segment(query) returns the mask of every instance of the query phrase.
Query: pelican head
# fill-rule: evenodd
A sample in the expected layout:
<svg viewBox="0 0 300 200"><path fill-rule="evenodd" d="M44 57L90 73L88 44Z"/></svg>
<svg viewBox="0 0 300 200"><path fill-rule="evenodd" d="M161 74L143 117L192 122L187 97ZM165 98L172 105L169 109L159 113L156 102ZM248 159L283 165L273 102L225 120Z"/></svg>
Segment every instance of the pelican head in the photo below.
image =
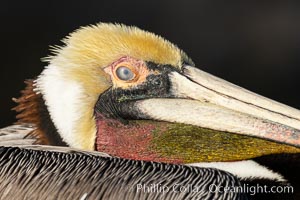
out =
<svg viewBox="0 0 300 200"><path fill-rule="evenodd" d="M137 28L123 25L101 23L96 25L81 28L71 34L63 40L64 46L54 48L53 55L46 59L48 64L38 78L32 81L28 81L28 86L23 92L23 96L16 100L19 104L15 109L20 113L18 117L20 122L32 123L37 127L31 134L40 137L40 142L56 145L66 145L76 148L101 151L114 156L132 159L176 163L192 163L206 161L225 161L240 160L273 153L292 153L299 152L300 140L300 114L298 110L266 98L213 76L199 69L186 54L175 45L155 34Z"/></svg>

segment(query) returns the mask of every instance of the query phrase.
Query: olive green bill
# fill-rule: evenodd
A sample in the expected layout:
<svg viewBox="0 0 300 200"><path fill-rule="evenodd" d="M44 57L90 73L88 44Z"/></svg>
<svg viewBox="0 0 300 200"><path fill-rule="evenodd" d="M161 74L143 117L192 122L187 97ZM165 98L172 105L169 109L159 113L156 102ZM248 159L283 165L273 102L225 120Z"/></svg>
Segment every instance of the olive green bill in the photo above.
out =
<svg viewBox="0 0 300 200"><path fill-rule="evenodd" d="M259 95L221 79L211 75L192 66L184 66L183 72L171 72L169 75L171 86L171 93L176 98L154 98L137 101L136 106L141 113L145 115L149 119L187 124L218 131L232 133L261 138L298 147L300 147L300 111L296 109Z"/></svg>

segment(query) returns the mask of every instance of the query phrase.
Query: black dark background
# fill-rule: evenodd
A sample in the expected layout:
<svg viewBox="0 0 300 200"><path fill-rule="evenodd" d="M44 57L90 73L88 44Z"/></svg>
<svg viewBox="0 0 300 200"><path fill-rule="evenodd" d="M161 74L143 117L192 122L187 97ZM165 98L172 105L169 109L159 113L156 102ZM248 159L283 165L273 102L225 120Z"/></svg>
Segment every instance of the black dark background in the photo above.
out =
<svg viewBox="0 0 300 200"><path fill-rule="evenodd" d="M206 71L263 95L300 109L300 96L298 92L300 84L300 1L218 1L210 0L178 1L173 0L165 1L137 1L127 0L119 1L113 0L99 1L82 1L78 3L74 1L0 1L0 20L1 24L0 31L0 66L1 95L0 102L0 127L13 123L15 113L9 110L15 105L10 98L19 96L19 92L24 86L24 79L35 77L40 73L45 65L39 59L49 54L48 45L61 44L60 40L70 32L82 26L99 22L116 22L139 27L161 35L173 42L186 51L196 64Z"/></svg>

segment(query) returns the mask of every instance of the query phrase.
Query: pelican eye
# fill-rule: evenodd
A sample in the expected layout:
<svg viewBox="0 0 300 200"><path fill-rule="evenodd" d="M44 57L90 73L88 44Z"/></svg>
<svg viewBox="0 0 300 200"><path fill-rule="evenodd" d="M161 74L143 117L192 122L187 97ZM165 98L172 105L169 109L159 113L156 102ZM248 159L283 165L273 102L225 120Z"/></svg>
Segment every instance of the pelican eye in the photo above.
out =
<svg viewBox="0 0 300 200"><path fill-rule="evenodd" d="M129 68L125 66L121 66L117 68L116 73L117 77L121 80L125 81L129 81L133 79L135 76L135 75L130 68Z"/></svg>

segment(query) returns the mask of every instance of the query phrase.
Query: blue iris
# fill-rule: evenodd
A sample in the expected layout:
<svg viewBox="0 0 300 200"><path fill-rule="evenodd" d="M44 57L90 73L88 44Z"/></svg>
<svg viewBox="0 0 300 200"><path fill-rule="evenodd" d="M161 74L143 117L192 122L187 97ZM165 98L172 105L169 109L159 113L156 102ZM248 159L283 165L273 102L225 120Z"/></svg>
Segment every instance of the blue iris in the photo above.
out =
<svg viewBox="0 0 300 200"><path fill-rule="evenodd" d="M124 66L120 66L116 71L116 75L117 75L119 79L126 81L131 80L134 78L134 74L129 68Z"/></svg>

